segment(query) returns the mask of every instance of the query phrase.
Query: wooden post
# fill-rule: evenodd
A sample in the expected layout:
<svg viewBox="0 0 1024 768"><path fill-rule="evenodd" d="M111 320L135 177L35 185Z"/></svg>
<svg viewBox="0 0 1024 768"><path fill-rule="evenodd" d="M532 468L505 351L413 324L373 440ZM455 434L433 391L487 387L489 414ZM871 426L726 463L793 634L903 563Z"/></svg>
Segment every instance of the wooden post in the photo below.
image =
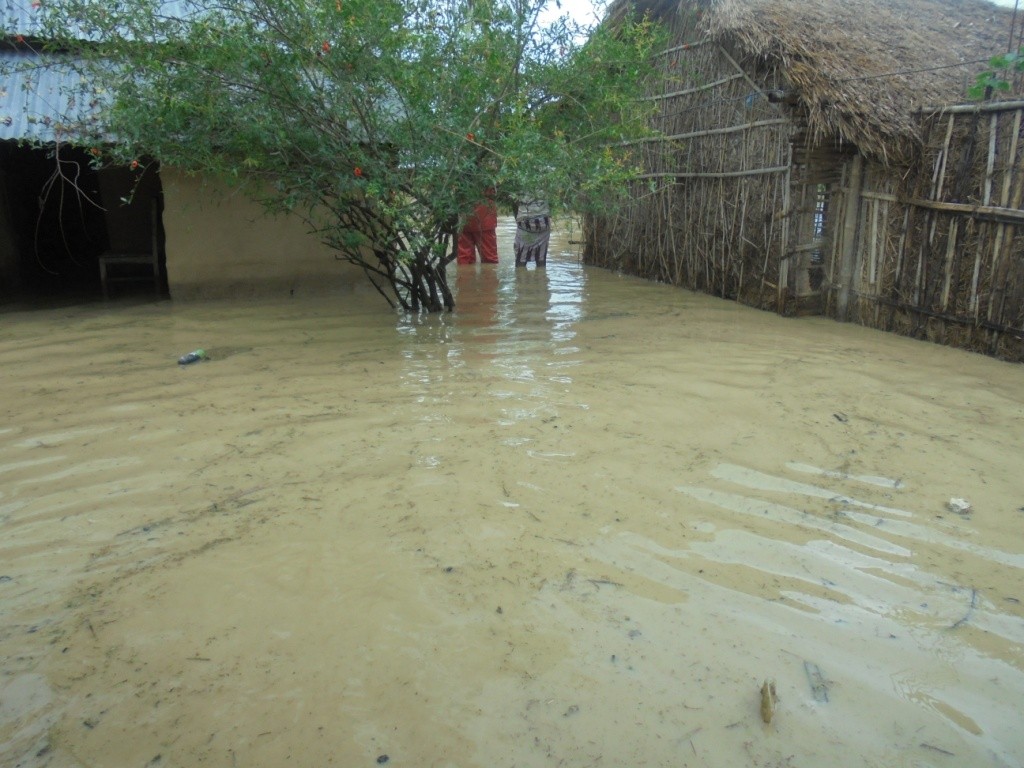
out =
<svg viewBox="0 0 1024 768"><path fill-rule="evenodd" d="M863 188L863 157L857 153L851 161L851 170L846 194L843 233L843 250L841 256L839 287L837 301L837 319L846 322L849 318L849 305L859 260L858 245L859 218L862 186Z"/></svg>
<svg viewBox="0 0 1024 768"><path fill-rule="evenodd" d="M947 238L947 246L944 273L944 280L941 304L942 311L946 312L948 308L954 261L956 250L958 231L958 219L952 218Z"/></svg>
<svg viewBox="0 0 1024 768"><path fill-rule="evenodd" d="M997 289L997 278L999 271L1004 237L1008 234L1012 243L1014 228L1001 223L997 226L990 272L988 296L987 319L992 322L995 305L995 301ZM1004 208L1010 205L1011 183L1016 162L1017 152L1022 120L1022 110L1018 110L1015 114L1009 153L1004 164L1003 182L1001 191L1000 204ZM980 301L975 308L975 318L980 316ZM993 338L997 342L999 333L993 333Z"/></svg>
<svg viewBox="0 0 1024 768"><path fill-rule="evenodd" d="M788 295L791 252L790 254L789 239L790 221L792 214L791 192L792 180L793 150L792 142L790 142L787 149L787 168L783 180L783 216L780 241L780 262L777 291L777 313L783 313Z"/></svg>

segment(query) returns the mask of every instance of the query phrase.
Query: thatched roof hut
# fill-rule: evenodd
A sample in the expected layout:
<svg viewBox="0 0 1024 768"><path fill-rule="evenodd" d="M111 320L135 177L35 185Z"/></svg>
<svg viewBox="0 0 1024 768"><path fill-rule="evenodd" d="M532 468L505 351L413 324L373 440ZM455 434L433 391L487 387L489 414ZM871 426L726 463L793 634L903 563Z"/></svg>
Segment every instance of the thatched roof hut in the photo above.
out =
<svg viewBox="0 0 1024 768"><path fill-rule="evenodd" d="M615 25L631 10L664 22L671 38L651 63L657 76L642 100L652 106L651 136L622 144L637 172L630 189L630 202L613 215L589 221L585 261L789 314L821 314L1024 360L1024 100L1019 76L992 101L968 104L968 90L992 58L1022 45L1024 16L982 0L616 0L606 22Z"/></svg>
<svg viewBox="0 0 1024 768"><path fill-rule="evenodd" d="M801 104L812 139L834 135L858 146L862 153L886 161L906 160L919 141L913 114L916 109L964 101L969 86L991 57L1018 47L1024 23L1009 9L981 0L693 0L616 0L607 17L613 22L630 9L668 20L685 8L701 9L694 32L735 52L740 62L757 70L774 69L786 74L788 98Z"/></svg>

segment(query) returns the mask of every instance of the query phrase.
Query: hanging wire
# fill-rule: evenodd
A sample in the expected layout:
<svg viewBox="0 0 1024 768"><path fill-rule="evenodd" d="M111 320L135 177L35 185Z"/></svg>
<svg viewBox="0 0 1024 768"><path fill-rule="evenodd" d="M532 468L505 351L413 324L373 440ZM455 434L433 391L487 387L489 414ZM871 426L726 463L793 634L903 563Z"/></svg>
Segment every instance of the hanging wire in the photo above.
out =
<svg viewBox="0 0 1024 768"><path fill-rule="evenodd" d="M1007 53L1013 53L1013 42L1020 0L1015 0L1015 4L1010 29L1008 42Z"/></svg>
<svg viewBox="0 0 1024 768"><path fill-rule="evenodd" d="M981 59L979 60L967 61L954 64L907 70L903 70L877 74L846 78L833 81L838 83L856 81L875 79L911 74L936 71L979 64L987 63L989 59Z"/></svg>

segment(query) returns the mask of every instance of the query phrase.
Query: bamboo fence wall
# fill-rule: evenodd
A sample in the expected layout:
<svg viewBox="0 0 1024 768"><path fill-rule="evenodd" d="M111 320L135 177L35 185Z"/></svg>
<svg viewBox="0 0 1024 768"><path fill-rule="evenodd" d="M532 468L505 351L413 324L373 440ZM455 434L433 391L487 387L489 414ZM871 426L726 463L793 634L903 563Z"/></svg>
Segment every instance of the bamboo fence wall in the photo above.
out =
<svg viewBox="0 0 1024 768"><path fill-rule="evenodd" d="M788 219L780 214L789 206L792 122L780 106L768 102L764 83L753 82L728 53L712 43L679 44L660 54L657 63L664 77L655 90L645 96L658 107L654 125L661 135L629 144L645 171L632 182L630 204L612 218L589 221L585 258L589 263L738 300L757 307L776 307L780 299L780 261L776 255L786 250ZM687 15L679 14L672 39L686 40Z"/></svg>
<svg viewBox="0 0 1024 768"><path fill-rule="evenodd" d="M728 51L710 42L675 45L658 58L664 81L645 97L657 105L655 125L660 135L630 144L644 170L632 183L630 203L612 217L588 222L586 262L785 313L815 313L1015 360L1024 360L1024 144L1021 138L1024 101L950 107L919 115L924 141L922 159L911 168L888 166L862 158L849 143L808 143L796 109L771 101L767 94L782 87L770 70L752 79ZM681 13L672 39L688 40L687 17Z"/></svg>
<svg viewBox="0 0 1024 768"><path fill-rule="evenodd" d="M871 326L1016 360L1024 360L1024 166L1024 143L1021 139L1024 101L950 107L920 115L925 144L921 162L903 177L877 165L869 167L860 196L858 263L855 268L853 318ZM827 313L836 317L836 281L831 279Z"/></svg>

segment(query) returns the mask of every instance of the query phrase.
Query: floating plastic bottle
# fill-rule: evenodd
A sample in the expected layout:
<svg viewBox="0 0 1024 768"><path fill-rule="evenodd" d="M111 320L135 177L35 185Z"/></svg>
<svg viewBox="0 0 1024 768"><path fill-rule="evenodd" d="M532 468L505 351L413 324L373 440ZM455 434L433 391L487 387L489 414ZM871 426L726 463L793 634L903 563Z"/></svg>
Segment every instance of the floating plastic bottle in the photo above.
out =
<svg viewBox="0 0 1024 768"><path fill-rule="evenodd" d="M178 363L181 365L187 365L207 359L207 355L203 349L197 349L179 358Z"/></svg>

